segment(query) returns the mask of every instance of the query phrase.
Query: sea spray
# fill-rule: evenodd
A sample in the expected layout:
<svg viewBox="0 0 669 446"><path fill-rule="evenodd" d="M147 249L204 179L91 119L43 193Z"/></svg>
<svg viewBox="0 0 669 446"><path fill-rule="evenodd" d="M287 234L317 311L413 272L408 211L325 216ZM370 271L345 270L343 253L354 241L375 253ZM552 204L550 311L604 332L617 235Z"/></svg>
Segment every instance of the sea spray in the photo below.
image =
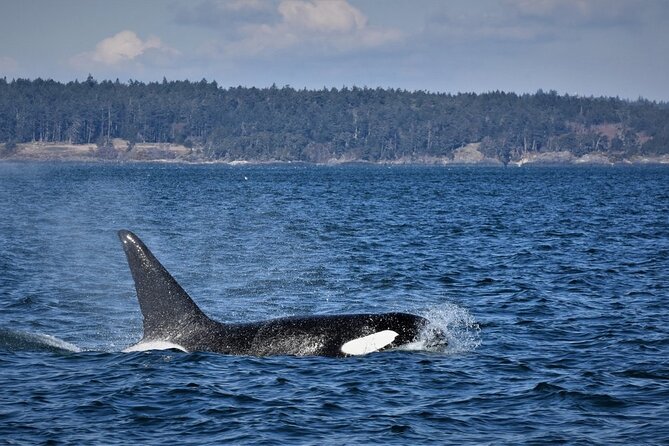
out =
<svg viewBox="0 0 669 446"><path fill-rule="evenodd" d="M60 352L70 352L77 353L83 351L75 345L49 335L4 329L0 329L0 349L8 351L37 351Z"/></svg>
<svg viewBox="0 0 669 446"><path fill-rule="evenodd" d="M431 351L452 354L468 352L476 349L481 343L480 326L468 310L453 303L446 303L429 309L420 315L430 321L423 331L418 341L400 347L401 350L414 350Z"/></svg>

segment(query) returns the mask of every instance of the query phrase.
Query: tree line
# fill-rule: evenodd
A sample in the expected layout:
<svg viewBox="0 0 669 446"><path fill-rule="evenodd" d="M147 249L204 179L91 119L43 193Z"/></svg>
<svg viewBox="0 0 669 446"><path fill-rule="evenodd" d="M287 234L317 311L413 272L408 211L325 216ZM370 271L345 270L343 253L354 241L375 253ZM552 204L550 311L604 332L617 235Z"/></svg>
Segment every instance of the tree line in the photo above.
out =
<svg viewBox="0 0 669 446"><path fill-rule="evenodd" d="M271 160L319 162L334 158L373 161L452 156L456 149L470 143L480 143L480 150L489 157L506 161L531 152L569 151L577 155L595 152L621 157L637 154L669 154L669 105L641 99L632 101L609 97L581 97L540 90L533 94L519 94L496 91L482 94L466 93L451 94L391 89L350 87L311 90L272 86L268 88L242 87L222 88L215 82L172 81L152 82L96 80L90 76L84 81L61 82L39 79L0 79L0 141L8 151L17 144L34 141L98 144L101 148L109 146L112 139L119 138L135 143L176 143L200 149L207 158L237 160Z"/></svg>

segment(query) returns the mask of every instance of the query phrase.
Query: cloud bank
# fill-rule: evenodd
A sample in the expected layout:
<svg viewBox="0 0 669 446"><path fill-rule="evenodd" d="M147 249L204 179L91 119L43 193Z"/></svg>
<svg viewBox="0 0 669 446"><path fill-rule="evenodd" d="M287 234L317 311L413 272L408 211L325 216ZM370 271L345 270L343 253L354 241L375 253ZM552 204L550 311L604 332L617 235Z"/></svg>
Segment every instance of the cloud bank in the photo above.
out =
<svg viewBox="0 0 669 446"><path fill-rule="evenodd" d="M286 52L306 52L310 54L316 54L323 51L340 54L381 47L402 40L403 34L395 29L371 26L363 13L345 0L283 0L278 2L217 2L207 1L180 12L177 21L181 23L208 27L219 30L218 38L210 40L202 49L203 53L214 58L230 58L268 56Z"/></svg>
<svg viewBox="0 0 669 446"><path fill-rule="evenodd" d="M571 40L575 34L611 30L624 31L631 28L639 28L657 18L655 13L666 16L666 8L662 8L659 2L639 0L502 0L495 2L489 1L478 3L478 8L464 8L459 3L445 3L438 13L429 18L426 25L424 39L440 40L447 45L475 41L533 43L561 40Z"/></svg>
<svg viewBox="0 0 669 446"><path fill-rule="evenodd" d="M158 79L215 79L222 85L292 85L297 87L320 88L324 86L361 85L442 91L485 91L498 89L525 92L541 88L581 94L609 94L630 97L667 98L666 79L669 49L669 3L665 0L442 0L169 0L149 0L142 2L123 0L114 3L77 1L58 6L45 2L13 2L0 15L7 37L0 40L0 77L53 77L66 80L91 74L96 78L153 80ZM22 17L30 17L35 27L44 31L25 40ZM78 27L79 22L94 23L104 13L105 21L90 27Z"/></svg>

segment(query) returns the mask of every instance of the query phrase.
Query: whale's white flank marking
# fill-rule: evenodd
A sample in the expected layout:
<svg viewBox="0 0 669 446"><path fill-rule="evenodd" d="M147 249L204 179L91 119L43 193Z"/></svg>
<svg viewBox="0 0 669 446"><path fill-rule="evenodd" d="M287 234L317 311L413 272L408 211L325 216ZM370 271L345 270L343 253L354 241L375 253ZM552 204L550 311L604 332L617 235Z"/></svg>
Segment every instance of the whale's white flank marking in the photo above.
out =
<svg viewBox="0 0 669 446"><path fill-rule="evenodd" d="M376 333L349 341L342 345L341 350L344 353L350 355L362 355L376 351L390 344L398 335L398 333L392 330L385 330Z"/></svg>
<svg viewBox="0 0 669 446"><path fill-rule="evenodd" d="M166 341L144 341L129 347L123 350L123 352L137 352L155 350L163 350L174 349L179 350L183 352L188 352L185 348L177 344Z"/></svg>

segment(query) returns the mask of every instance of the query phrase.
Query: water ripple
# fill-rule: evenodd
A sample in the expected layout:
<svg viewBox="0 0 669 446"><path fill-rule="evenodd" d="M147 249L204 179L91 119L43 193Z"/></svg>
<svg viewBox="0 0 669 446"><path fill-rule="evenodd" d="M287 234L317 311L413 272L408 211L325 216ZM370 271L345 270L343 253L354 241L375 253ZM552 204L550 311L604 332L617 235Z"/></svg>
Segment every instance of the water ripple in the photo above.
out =
<svg viewBox="0 0 669 446"><path fill-rule="evenodd" d="M323 444L663 444L669 442L669 317L665 303L669 265L669 169L658 167L624 167L500 169L439 167L189 166L150 165L0 164L0 205L7 211L0 215L0 437L11 444L153 444L158 443ZM117 353L141 337L141 320L133 284L114 232L122 227L136 231L209 315L223 321L248 321L288 315L380 311L409 311L425 316L448 335L450 346L443 351L389 351L358 358L237 357L205 353L153 352Z"/></svg>

